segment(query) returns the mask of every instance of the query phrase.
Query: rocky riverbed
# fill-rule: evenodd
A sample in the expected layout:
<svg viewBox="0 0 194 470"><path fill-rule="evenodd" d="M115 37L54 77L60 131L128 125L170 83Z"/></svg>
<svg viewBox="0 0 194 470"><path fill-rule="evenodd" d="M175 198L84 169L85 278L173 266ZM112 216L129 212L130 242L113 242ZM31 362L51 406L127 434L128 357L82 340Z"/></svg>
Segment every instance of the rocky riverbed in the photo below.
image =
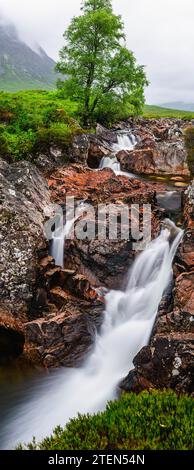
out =
<svg viewBox="0 0 194 470"><path fill-rule="evenodd" d="M168 214L168 210L158 204L157 194L164 193L176 185L181 194L184 237L174 264L174 287L163 300L149 346L143 349L134 360L135 368L123 382L122 388L139 391L143 388L156 388L170 387L191 393L193 389L193 347L194 333L193 329L194 309L193 289L194 283L194 189L192 183L186 191L190 176L184 142L184 129L190 124L184 121L171 119L151 120L141 119L134 121L121 122L111 131L98 126L96 135L83 135L76 137L69 151L69 164L63 165L62 149L51 147L49 155L37 155L36 165L28 162L20 162L8 165L3 159L0 167L1 189L1 258L0 262L1 278L0 324L1 364L6 364L10 361L30 361L34 366L44 367L75 366L81 362L92 346L96 330L101 326L104 309L104 293L106 289L121 288L127 272L136 255L132 247L132 237L127 240L81 240L67 240L64 251L65 267L56 266L50 252L50 246L44 235L44 223L49 217L48 209L53 202L63 206L66 196L74 196L75 200L90 204L96 210L99 203L126 205L150 203L152 208L152 239L159 234L162 219ZM102 158L111 155L118 136L124 131L136 137L136 146L131 150L120 150L116 155L123 172L135 173L133 178L116 174L109 168L98 170ZM146 180L147 175L162 178L161 180ZM118 222L118 234L121 227Z"/></svg>

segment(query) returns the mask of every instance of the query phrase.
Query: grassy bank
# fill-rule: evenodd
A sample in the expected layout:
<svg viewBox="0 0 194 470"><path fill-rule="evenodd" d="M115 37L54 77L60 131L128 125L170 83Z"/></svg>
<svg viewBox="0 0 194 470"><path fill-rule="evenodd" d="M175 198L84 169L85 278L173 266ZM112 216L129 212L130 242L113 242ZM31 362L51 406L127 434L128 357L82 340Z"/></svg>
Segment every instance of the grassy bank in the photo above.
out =
<svg viewBox="0 0 194 470"><path fill-rule="evenodd" d="M170 391L164 392L153 391L152 393L144 392L138 395L132 394L125 394L117 401L110 403L107 407L106 411L93 416L80 416L69 423L64 431L60 428L56 429L52 436L45 439L42 443L37 446L34 441L29 447L50 450L118 450L122 449L127 450L144 450L148 449L155 450L179 450L177 449L186 450L193 449L194 443L194 432L193 421L194 417L193 406L193 398L186 396L178 397L175 393Z"/></svg>
<svg viewBox="0 0 194 470"><path fill-rule="evenodd" d="M65 151L73 137L77 133L82 132L77 119L77 104L59 97L61 96L55 91L25 91L14 93L0 92L0 156L7 157L8 159L17 160L28 158L29 154L35 154L38 150L45 151L52 144L60 145Z"/></svg>
<svg viewBox="0 0 194 470"><path fill-rule="evenodd" d="M46 152L51 145L59 145L64 151L64 156L75 134L83 132L81 125L79 109L79 103L64 98L63 94L59 91L32 90L13 93L0 91L0 156L9 160L20 160L29 158L29 156L34 156L39 152ZM154 106L145 106L143 115L148 118L173 117L187 119L194 118L194 113L172 110L168 110ZM129 115L131 110L128 110Z"/></svg>

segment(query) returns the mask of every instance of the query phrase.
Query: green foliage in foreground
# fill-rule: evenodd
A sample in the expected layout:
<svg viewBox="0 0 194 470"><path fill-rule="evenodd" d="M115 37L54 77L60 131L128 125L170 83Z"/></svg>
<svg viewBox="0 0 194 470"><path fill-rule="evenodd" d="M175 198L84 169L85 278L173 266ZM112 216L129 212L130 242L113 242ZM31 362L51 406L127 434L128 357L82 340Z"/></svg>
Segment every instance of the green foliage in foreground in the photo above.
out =
<svg viewBox="0 0 194 470"><path fill-rule="evenodd" d="M192 125L185 130L185 141L188 152L187 158L190 171L193 176L194 174L194 128Z"/></svg>
<svg viewBox="0 0 194 470"><path fill-rule="evenodd" d="M61 145L65 152L74 135L82 131L77 121L77 104L67 99L61 98L59 93L55 92L41 91L24 91L16 93L0 92L0 156L15 160L19 160L28 158L29 154L36 154L37 151L46 151L51 144Z"/></svg>
<svg viewBox="0 0 194 470"><path fill-rule="evenodd" d="M193 398L186 396L179 397L172 391L163 392L153 391L152 393L144 392L138 395L132 394L123 394L119 400L111 403L107 407L106 411L93 416L80 416L70 422L64 430L57 428L51 437L45 439L42 443L37 446L34 440L28 448L52 450L118 450L122 449L127 450L189 450L193 449L194 443L194 425Z"/></svg>
<svg viewBox="0 0 194 470"><path fill-rule="evenodd" d="M155 119L162 118L174 118L187 120L194 119L194 112L178 110L163 108L158 106L150 105L145 105L143 111L143 116L146 118L157 118Z"/></svg>

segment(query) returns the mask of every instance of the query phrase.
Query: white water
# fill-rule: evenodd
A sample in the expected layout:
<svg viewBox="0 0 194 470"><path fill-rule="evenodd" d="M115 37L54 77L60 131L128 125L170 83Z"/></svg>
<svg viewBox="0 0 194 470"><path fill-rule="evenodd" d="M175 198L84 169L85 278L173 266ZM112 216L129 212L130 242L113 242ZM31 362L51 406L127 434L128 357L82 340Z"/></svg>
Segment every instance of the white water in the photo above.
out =
<svg viewBox="0 0 194 470"><path fill-rule="evenodd" d="M112 149L114 153L116 153L123 150L132 150L135 146L137 142L137 138L132 134L128 134L122 133L117 135L117 137L118 143L113 145ZM135 175L131 173L126 172L122 172L120 163L117 158L114 154L111 156L102 158L99 169L110 168L114 171L117 176L125 176L129 178L135 178Z"/></svg>
<svg viewBox="0 0 194 470"><path fill-rule="evenodd" d="M159 237L149 245L145 251L138 257L130 271L126 291L110 291L106 297L106 310L100 334L97 334L93 351L80 369L61 370L51 374L31 390L31 394L27 394L21 399L25 402L8 416L6 425L0 432L2 437L1 448L12 448L19 442L29 442L34 435L39 440L50 433L60 423L63 427L67 421L78 413L93 413L104 409L108 400L116 398L118 385L121 379L125 377L133 366L133 359L142 347L148 344L162 296L170 281L172 273L172 262L178 246L182 237L182 231L177 229L171 221L165 221L170 230L164 229ZM171 246L169 242L172 232L177 234Z"/></svg>
<svg viewBox="0 0 194 470"><path fill-rule="evenodd" d="M56 229L53 235L51 250L51 255L55 260L56 267L57 266L61 266L63 269L64 265L64 257L65 241L70 234L72 229L74 226L74 224L84 211L85 210L89 207L88 204L80 203L80 204L76 210L76 212L75 216L71 217L67 214L67 219L66 223L63 228L60 227Z"/></svg>
<svg viewBox="0 0 194 470"><path fill-rule="evenodd" d="M113 157L103 157L101 161L99 169L109 168L113 170L116 174L116 172L120 172L121 170L120 164L117 159L116 156L111 156Z"/></svg>
<svg viewBox="0 0 194 470"><path fill-rule="evenodd" d="M63 269L64 265L64 258L65 240L70 232L75 221L75 217L66 223L63 229L59 228L53 233L53 237L51 251L51 255L55 260L56 267L57 266L61 266Z"/></svg>
<svg viewBox="0 0 194 470"><path fill-rule="evenodd" d="M133 150L134 146L136 145L137 141L136 137L132 134L128 134L122 133L120 134L118 134L117 139L118 139L118 143L113 145L113 150L116 152L118 152L122 150Z"/></svg>

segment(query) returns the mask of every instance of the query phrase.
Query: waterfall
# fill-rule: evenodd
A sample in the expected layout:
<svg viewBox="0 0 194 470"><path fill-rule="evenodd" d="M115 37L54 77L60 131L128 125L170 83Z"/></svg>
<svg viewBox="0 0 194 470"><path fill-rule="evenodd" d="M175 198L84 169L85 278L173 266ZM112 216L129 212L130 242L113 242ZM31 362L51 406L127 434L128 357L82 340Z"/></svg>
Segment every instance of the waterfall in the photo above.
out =
<svg viewBox="0 0 194 470"><path fill-rule="evenodd" d="M163 293L167 288L172 276L172 262L183 234L172 222L167 220L164 228L158 238L150 243L148 247L137 258L129 272L126 283L127 287L124 291L110 291L106 297L106 309L103 323L100 333L96 334L95 343L93 349L83 366L77 369L62 369L56 372L50 373L48 377L30 387L24 394L22 398L23 403L18 405L17 409L9 414L6 425L0 430L1 448L12 448L20 442L28 442L34 435L39 440L52 432L53 428L60 424L64 426L69 419L74 417L79 413L94 413L104 409L108 400L117 398L117 386L133 367L133 359L143 346L148 344Z"/></svg>
<svg viewBox="0 0 194 470"><path fill-rule="evenodd" d="M70 215L72 214L67 214L65 226L57 228L53 234L53 236L51 248L51 255L55 260L55 264L58 266L64 267L64 257L65 241L70 234L74 224L84 211L85 210L90 206L81 202L76 210L76 212L75 216Z"/></svg>
<svg viewBox="0 0 194 470"><path fill-rule="evenodd" d="M60 227L56 229L53 235L51 250L51 255L55 260L55 264L58 266L64 267L64 258L65 240L71 231L72 228L75 221L75 218L73 218L67 222L63 228Z"/></svg>
<svg viewBox="0 0 194 470"><path fill-rule="evenodd" d="M100 165L99 169L110 168L115 172L119 172L121 170L120 165L120 164L117 159L116 156L111 156L109 157L103 157L100 163Z"/></svg>
<svg viewBox="0 0 194 470"><path fill-rule="evenodd" d="M133 150L133 149L137 142L137 138L132 134L131 134L124 132L123 133L119 133L117 136L117 143L113 145L112 149L113 149L114 154L107 157L103 157L100 163L99 169L110 168L114 171L117 176L125 176L129 178L133 178L136 176L131 173L121 171L121 166L115 154L116 153L123 150Z"/></svg>
<svg viewBox="0 0 194 470"><path fill-rule="evenodd" d="M132 134L123 133L119 133L117 137L118 143L113 145L113 149L116 153L117 152L124 150L133 150L134 147L137 143L137 138L131 133Z"/></svg>

